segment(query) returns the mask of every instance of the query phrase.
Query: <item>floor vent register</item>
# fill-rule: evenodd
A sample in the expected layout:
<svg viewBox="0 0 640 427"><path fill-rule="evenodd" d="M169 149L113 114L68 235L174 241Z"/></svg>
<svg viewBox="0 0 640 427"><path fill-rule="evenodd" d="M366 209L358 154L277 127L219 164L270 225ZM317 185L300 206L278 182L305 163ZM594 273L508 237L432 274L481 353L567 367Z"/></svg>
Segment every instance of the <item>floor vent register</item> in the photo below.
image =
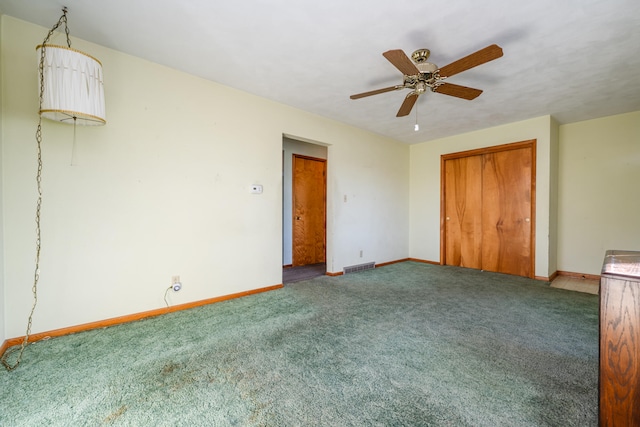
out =
<svg viewBox="0 0 640 427"><path fill-rule="evenodd" d="M343 269L343 274L348 274L373 269L375 268L375 262L371 262L367 263L356 265L345 267Z"/></svg>

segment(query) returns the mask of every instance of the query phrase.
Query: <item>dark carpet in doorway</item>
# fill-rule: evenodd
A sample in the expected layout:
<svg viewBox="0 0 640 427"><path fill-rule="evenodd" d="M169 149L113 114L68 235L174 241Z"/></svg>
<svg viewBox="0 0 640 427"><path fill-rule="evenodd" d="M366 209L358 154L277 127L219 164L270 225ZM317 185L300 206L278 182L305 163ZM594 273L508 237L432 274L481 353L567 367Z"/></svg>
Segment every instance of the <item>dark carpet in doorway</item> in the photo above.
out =
<svg viewBox="0 0 640 427"><path fill-rule="evenodd" d="M313 264L302 266L283 268L283 284L291 283L303 280L305 280L325 275L326 273L326 263L319 263L317 264Z"/></svg>

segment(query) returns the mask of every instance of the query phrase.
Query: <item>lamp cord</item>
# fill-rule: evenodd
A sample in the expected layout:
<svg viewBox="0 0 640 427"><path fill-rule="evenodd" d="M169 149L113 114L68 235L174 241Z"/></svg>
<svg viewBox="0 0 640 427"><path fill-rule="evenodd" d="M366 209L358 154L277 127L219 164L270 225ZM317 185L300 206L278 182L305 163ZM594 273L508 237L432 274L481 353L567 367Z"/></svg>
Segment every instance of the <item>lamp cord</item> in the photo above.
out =
<svg viewBox="0 0 640 427"><path fill-rule="evenodd" d="M164 301L167 307L169 307L169 303L167 299L167 295L170 289L171 291L172 287L173 286L169 286L166 290L164 296Z"/></svg>
<svg viewBox="0 0 640 427"><path fill-rule="evenodd" d="M36 254L35 261L34 280L32 288L33 300L33 304L28 318L26 332L20 347L15 346L4 353L0 359L4 367L9 371L14 370L20 364L25 349L29 342L29 338L31 331L33 317L37 303L37 286L39 281L40 269L41 233L40 221L42 201L42 167L43 167L41 146L42 144L42 132L41 128L42 118L40 113L36 132L37 154L37 172L36 176L38 199L37 199L35 219L36 225ZM66 14L68 9L65 7L62 15L59 20L49 32L42 44L39 65L39 79L40 83L39 102L39 113L42 108L44 93L44 69L46 45L56 29L64 23L67 42L68 47L71 47ZM7 360L9 356L18 350L19 352L16 361L12 364Z"/></svg>

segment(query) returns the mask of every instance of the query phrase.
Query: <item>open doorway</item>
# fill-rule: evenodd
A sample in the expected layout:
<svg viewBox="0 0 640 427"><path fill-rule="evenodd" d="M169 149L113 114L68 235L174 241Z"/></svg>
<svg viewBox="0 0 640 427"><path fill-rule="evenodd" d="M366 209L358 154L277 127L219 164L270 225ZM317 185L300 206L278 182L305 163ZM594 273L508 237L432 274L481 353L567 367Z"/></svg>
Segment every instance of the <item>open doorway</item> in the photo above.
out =
<svg viewBox="0 0 640 427"><path fill-rule="evenodd" d="M327 146L305 142L283 136L283 284L285 284L326 274L326 174Z"/></svg>

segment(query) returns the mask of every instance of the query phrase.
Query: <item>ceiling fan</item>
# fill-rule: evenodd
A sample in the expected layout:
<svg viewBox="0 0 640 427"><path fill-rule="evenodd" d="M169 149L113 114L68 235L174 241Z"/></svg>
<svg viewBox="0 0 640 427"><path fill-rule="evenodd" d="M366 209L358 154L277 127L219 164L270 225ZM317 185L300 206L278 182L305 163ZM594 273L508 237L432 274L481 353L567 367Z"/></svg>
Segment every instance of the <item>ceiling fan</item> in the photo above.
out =
<svg viewBox="0 0 640 427"><path fill-rule="evenodd" d="M440 68L435 64L427 62L431 52L427 49L419 49L412 53L411 60L401 49L391 50L383 53L384 57L403 73L403 84L352 95L350 99L356 99L401 89L411 89L412 91L407 95L396 116L400 117L409 115L419 96L429 89L434 92L469 100L475 99L483 92L481 90L445 82L446 78L493 60L503 56L503 51L498 45L493 44Z"/></svg>

